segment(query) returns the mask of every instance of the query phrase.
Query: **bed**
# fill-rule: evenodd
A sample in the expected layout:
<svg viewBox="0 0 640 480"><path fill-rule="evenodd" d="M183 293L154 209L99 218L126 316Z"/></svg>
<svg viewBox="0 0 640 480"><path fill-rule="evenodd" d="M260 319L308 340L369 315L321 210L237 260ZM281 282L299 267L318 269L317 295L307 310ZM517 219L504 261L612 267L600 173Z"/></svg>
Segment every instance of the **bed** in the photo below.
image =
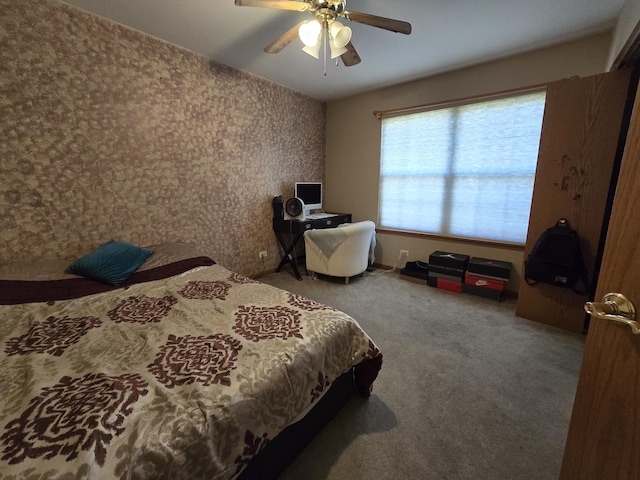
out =
<svg viewBox="0 0 640 480"><path fill-rule="evenodd" d="M228 479L275 478L295 453L347 399L351 390L368 397L382 364L382 353L353 318L333 308L229 271L187 244L164 244L147 248L153 253L118 287L64 272L69 262L40 262L30 265L0 267L0 392L0 479L59 479L74 478L109 479Z"/></svg>

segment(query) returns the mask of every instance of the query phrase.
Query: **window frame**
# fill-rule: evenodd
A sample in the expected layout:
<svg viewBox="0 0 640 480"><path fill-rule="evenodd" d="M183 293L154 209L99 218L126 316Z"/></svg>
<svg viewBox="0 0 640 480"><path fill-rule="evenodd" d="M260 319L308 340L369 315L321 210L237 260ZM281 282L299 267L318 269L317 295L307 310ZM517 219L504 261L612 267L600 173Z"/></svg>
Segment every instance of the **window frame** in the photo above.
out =
<svg viewBox="0 0 640 480"><path fill-rule="evenodd" d="M372 113L379 120L394 117L409 115L436 110L452 108L474 104L516 97L534 93L546 92L548 84L540 84L527 87L502 91L494 93L473 96L447 101L387 110L377 110ZM512 242L504 240L471 237L439 232L428 232L409 230L398 228L379 226L376 230L380 233L401 236L438 240L453 240L458 242L484 246L505 248L507 249L524 251L526 239L521 242ZM380 225L381 203L380 197L382 181L381 171L379 171L377 218ZM380 127L380 159L379 168L382 169L382 121ZM535 172L534 174L534 189L535 187ZM544 124L544 111L542 121Z"/></svg>

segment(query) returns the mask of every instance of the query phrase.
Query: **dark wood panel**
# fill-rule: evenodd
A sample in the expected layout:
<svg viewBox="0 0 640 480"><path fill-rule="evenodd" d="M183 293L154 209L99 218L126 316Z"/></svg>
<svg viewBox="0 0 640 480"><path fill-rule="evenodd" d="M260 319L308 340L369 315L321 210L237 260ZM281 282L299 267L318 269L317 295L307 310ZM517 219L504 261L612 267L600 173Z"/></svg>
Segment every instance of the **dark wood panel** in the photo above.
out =
<svg viewBox="0 0 640 480"><path fill-rule="evenodd" d="M525 260L542 231L556 223L559 218L566 218L581 237L583 253L590 277L593 273L613 170L631 71L622 70L595 76L563 80L549 85L547 96L528 232L524 255ZM516 312L518 316L577 332L583 332L585 317L583 305L587 298L570 290L543 284L530 286L523 281L520 286Z"/></svg>

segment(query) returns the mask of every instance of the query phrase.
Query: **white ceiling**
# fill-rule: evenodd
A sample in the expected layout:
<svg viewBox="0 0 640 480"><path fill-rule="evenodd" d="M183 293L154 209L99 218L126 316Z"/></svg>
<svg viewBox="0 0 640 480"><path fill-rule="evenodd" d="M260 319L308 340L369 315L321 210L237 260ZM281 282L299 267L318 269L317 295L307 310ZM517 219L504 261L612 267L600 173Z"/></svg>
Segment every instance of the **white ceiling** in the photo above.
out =
<svg viewBox="0 0 640 480"><path fill-rule="evenodd" d="M313 17L309 13L236 6L232 0L64 0L69 3L204 55L209 58L259 76L323 101L332 100L369 90L479 63L608 30L613 27L625 0L348 0L348 10L408 21L412 26L412 33L408 36L353 22L347 23L353 30L352 43L362 59L360 64L350 67L327 60L327 75L323 76L323 62L301 52L301 43L298 38L278 54L265 54L262 49L301 20Z"/></svg>

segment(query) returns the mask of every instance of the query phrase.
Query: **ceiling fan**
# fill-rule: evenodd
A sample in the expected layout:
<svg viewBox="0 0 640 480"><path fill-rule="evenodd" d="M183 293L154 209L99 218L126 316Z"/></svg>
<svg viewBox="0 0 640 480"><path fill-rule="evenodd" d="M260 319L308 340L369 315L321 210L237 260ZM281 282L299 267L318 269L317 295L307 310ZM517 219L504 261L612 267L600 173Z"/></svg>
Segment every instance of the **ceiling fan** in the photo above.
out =
<svg viewBox="0 0 640 480"><path fill-rule="evenodd" d="M332 59L340 57L345 66L352 66L362 62L351 41L351 29L343 25L338 19L342 18L352 21L407 35L411 33L411 25L407 22L374 15L346 10L346 0L235 0L235 5L267 8L303 12L308 12L314 15L314 20L304 20L300 22L264 49L265 53L277 53L287 46L298 36L306 46L302 50L314 57L319 58L320 49L323 45L326 65L326 43L330 46Z"/></svg>

